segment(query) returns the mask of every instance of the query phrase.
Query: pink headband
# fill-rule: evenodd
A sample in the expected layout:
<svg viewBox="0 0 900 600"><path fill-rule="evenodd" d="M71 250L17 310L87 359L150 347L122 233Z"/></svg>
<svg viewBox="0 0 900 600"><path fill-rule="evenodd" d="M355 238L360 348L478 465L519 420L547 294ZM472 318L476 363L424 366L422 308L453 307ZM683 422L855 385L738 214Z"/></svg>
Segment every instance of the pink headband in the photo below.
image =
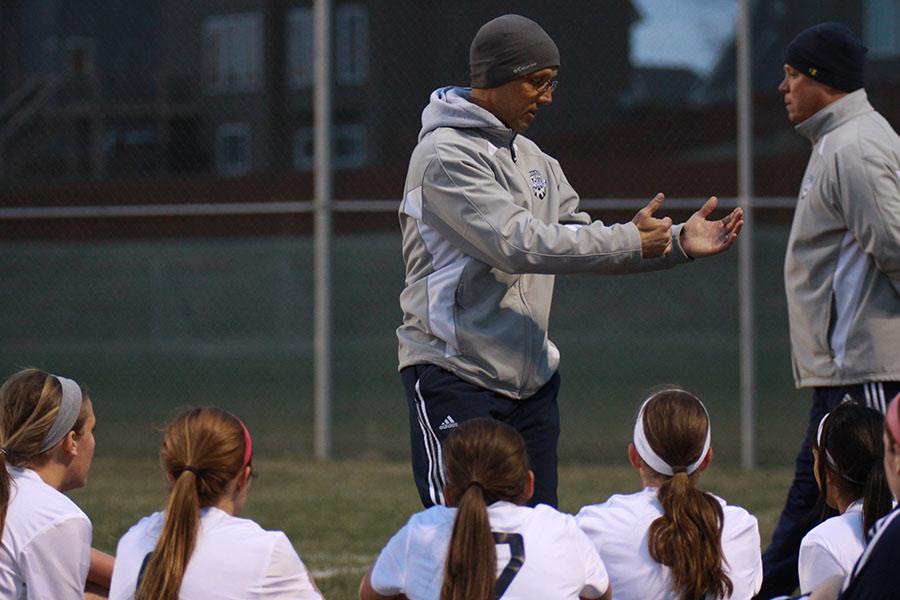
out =
<svg viewBox="0 0 900 600"><path fill-rule="evenodd" d="M899 394L893 398L888 406L885 417L887 428L892 438L895 443L900 443L900 394Z"/></svg>
<svg viewBox="0 0 900 600"><path fill-rule="evenodd" d="M248 429L244 423L239 419L238 419L243 431L245 447L244 452L242 467L243 468L249 465L252 455L252 443L250 434Z"/></svg>

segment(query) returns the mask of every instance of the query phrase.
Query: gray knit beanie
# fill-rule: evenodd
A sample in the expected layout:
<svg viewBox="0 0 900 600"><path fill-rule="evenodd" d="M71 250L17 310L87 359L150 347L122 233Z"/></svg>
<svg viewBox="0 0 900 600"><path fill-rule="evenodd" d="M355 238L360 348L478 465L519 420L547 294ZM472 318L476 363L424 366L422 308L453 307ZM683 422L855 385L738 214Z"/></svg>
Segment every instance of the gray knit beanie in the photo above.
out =
<svg viewBox="0 0 900 600"><path fill-rule="evenodd" d="M551 38L537 23L523 16L512 14L508 14L493 19L480 28L470 46L470 66L471 86L477 88L493 88L515 79L549 67L558 67L560 63L558 48Z"/></svg>

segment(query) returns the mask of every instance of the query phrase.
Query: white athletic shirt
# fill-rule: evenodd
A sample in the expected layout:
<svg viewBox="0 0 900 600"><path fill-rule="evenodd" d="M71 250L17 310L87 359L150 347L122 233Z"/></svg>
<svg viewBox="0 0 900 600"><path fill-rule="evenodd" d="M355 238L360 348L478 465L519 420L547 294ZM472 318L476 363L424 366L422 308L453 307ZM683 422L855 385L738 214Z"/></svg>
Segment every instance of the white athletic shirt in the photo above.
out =
<svg viewBox="0 0 900 600"><path fill-rule="evenodd" d="M89 570L92 529L90 520L69 498L42 480L38 473L30 469L6 466L11 479L11 497L7 512L0 551L0 599L30 599L63 600L83 598L86 579Z"/></svg>
<svg viewBox="0 0 900 600"><path fill-rule="evenodd" d="M799 580L802 593L809 593L827 579L837 575L844 577L850 572L865 548L863 524L862 500L858 500L849 506L843 514L829 518L808 532L801 542L798 565Z"/></svg>
<svg viewBox="0 0 900 600"><path fill-rule="evenodd" d="M651 523L663 514L663 509L657 498L657 488L647 487L643 491L629 495L613 495L605 503L583 507L576 517L577 523L596 547L608 571L614 600L661 599L678 598L671 590L670 569L651 559L648 547L648 530ZM723 567L735 587L731 599L744 600L752 597L760 588L762 581L762 567L757 519L743 508L727 505L722 499L717 498L722 505L724 516L722 547L727 564Z"/></svg>
<svg viewBox="0 0 900 600"><path fill-rule="evenodd" d="M180 600L245 600L262 599L323 600L310 581L307 569L283 532L264 530L252 520L234 517L213 506L201 510L201 522L195 548L188 563L179 594ZM114 600L130 600L135 592L139 573L147 555L153 551L164 522L163 513L157 512L140 520L119 540L109 599Z"/></svg>
<svg viewBox="0 0 900 600"><path fill-rule="evenodd" d="M503 536L496 544L498 585L508 580L508 585L500 598L504 600L559 600L601 597L610 583L603 564L590 542L578 528L572 516L561 513L546 505L531 508L501 501L488 506L488 514L492 531ZM457 509L438 505L413 515L404 527L395 534L381 552L370 575L373 590L383 595L405 594L409 600L437 600L440 596L445 560ZM516 556L523 557L520 568L515 572Z"/></svg>

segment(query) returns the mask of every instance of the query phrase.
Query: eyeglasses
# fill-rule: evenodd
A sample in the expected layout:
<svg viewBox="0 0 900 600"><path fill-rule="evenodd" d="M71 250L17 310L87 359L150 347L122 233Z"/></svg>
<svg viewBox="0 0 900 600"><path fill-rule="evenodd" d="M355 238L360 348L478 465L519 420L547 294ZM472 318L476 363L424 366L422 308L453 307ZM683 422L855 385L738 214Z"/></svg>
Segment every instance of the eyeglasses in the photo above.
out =
<svg viewBox="0 0 900 600"><path fill-rule="evenodd" d="M534 79L530 80L530 83L537 95L542 96L548 92L554 92L559 84L558 80L547 78L549 79Z"/></svg>

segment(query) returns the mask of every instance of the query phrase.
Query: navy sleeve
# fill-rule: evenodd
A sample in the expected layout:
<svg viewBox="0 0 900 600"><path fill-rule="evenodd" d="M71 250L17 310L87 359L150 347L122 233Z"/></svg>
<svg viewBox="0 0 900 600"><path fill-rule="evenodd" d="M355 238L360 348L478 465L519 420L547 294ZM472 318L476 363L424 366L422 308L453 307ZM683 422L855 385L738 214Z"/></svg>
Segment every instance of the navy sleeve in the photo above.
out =
<svg viewBox="0 0 900 600"><path fill-rule="evenodd" d="M885 530L872 540L871 545L862 555L851 573L851 578L838 600L895 600L900 596L896 573L897 565L900 565L900 518L893 518L886 526Z"/></svg>

